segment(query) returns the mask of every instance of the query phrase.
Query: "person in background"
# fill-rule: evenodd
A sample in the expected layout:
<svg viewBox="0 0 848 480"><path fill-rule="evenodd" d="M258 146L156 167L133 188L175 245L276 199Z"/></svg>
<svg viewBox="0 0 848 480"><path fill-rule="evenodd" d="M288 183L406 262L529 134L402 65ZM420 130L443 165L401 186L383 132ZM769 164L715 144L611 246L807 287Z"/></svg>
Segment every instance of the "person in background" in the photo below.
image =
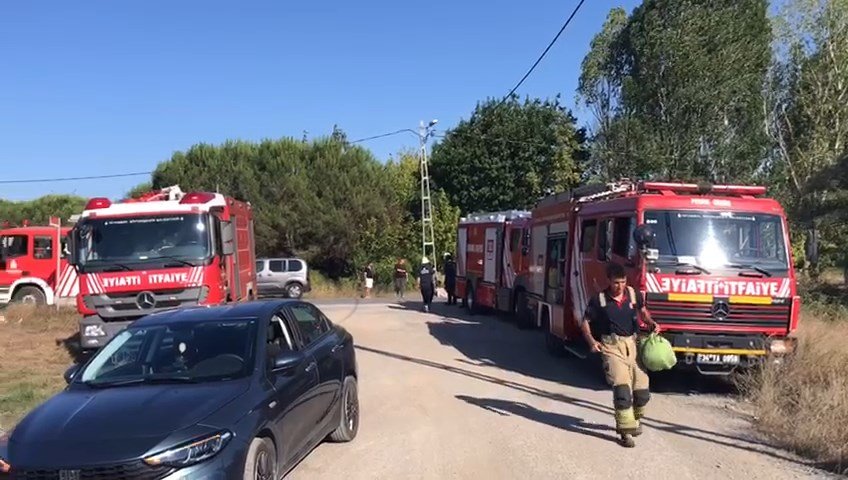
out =
<svg viewBox="0 0 848 480"><path fill-rule="evenodd" d="M609 263L606 269L610 287L590 298L581 327L585 340L593 352L601 354L607 382L613 388L613 402L615 415L616 431L620 436L622 445L631 448L635 446L634 437L642 433L640 422L650 398L648 375L638 358L636 335L639 330L638 317L641 313L644 322L656 332L660 330L646 309L643 297L627 284L626 272L622 266L616 263Z"/></svg>
<svg viewBox="0 0 848 480"><path fill-rule="evenodd" d="M402 258L395 264L394 282L396 297L403 299L405 294L405 290L408 280L408 272L406 268L406 260Z"/></svg>
<svg viewBox="0 0 848 480"><path fill-rule="evenodd" d="M435 269L426 256L422 257L422 264L418 272L417 280L417 284L422 296L424 312L429 312L433 297L434 297L436 285L435 284Z"/></svg>
<svg viewBox="0 0 848 480"><path fill-rule="evenodd" d="M364 270L365 290L365 298L370 298L373 287L374 279L374 271L373 264L369 262Z"/></svg>
<svg viewBox="0 0 848 480"><path fill-rule="evenodd" d="M455 291L456 285L457 265L450 253L445 253L444 258L444 276L445 289L448 296L447 305L456 305L457 301Z"/></svg>

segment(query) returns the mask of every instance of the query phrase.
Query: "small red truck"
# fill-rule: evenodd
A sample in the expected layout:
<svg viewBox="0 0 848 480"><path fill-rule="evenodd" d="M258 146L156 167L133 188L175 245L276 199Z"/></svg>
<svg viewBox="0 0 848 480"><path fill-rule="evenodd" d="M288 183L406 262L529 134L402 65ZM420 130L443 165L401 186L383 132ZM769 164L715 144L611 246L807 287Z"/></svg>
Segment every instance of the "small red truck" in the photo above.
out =
<svg viewBox="0 0 848 480"><path fill-rule="evenodd" d="M793 335L798 326L800 305L785 213L777 200L765 197L766 188L758 186L715 185L623 181L610 184L587 186L545 198L532 210L531 259L528 302L522 306L546 333L546 347L553 353L569 352L584 359L588 352L579 327L589 298L608 286L604 266L611 261L625 266L630 284L645 296L647 309L663 330L662 335L672 343L682 369L688 367L703 374L723 375L761 362L766 358L790 353L795 347Z"/></svg>
<svg viewBox="0 0 848 480"><path fill-rule="evenodd" d="M510 210L510 211L478 213L460 219L457 232L457 297L463 299L463 305L473 313L483 308L489 308L505 312L515 312L515 306L526 301L530 215L530 211Z"/></svg>
<svg viewBox="0 0 848 480"><path fill-rule="evenodd" d="M94 198L88 201L70 236L70 261L78 271L80 282L77 307L83 317L80 321L81 346L85 349L99 348L133 320L160 310L191 305L212 305L253 300L257 297L253 211L250 204L218 193L206 192L183 192L177 185L149 193L139 198L113 202L106 198Z"/></svg>
<svg viewBox="0 0 848 480"><path fill-rule="evenodd" d="M27 221L21 226L12 227L6 224L0 231L0 304L15 303L27 303L41 305L52 305L58 302L73 300L78 292L77 272L68 264L65 248L67 235L71 227L60 227L56 218L55 226L30 226Z"/></svg>

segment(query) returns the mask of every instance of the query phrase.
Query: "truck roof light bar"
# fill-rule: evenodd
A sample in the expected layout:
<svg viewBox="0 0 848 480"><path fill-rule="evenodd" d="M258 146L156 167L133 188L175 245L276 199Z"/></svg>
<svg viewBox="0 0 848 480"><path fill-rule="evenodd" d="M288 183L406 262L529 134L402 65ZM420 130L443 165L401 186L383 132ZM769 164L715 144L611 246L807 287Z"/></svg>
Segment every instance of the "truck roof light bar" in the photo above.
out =
<svg viewBox="0 0 848 480"><path fill-rule="evenodd" d="M96 197L91 199L86 203L85 210L89 210L109 208L112 203L108 198L102 197Z"/></svg>
<svg viewBox="0 0 848 480"><path fill-rule="evenodd" d="M639 190L648 191L668 192L666 194L682 193L699 194L721 194L743 196L757 196L766 194L766 186L724 185L714 185L706 183L702 184L659 182L642 182Z"/></svg>
<svg viewBox="0 0 848 480"><path fill-rule="evenodd" d="M180 201L181 204L204 204L209 202L215 199L216 195L214 193L206 192L192 192L185 195Z"/></svg>

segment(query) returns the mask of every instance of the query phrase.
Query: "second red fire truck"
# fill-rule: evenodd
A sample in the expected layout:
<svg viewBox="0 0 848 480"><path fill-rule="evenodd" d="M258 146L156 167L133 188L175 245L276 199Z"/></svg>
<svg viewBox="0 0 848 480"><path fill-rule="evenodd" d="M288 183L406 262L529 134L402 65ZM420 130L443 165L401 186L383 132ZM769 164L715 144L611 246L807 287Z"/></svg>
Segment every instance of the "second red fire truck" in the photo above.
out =
<svg viewBox="0 0 848 480"><path fill-rule="evenodd" d="M494 309L498 311L515 313L515 306L526 302L530 215L529 211L514 210L473 214L461 219L458 226L457 247L457 271L456 294L471 313L476 313L482 308Z"/></svg>
<svg viewBox="0 0 848 480"><path fill-rule="evenodd" d="M625 266L630 284L645 296L647 308L677 352L680 365L707 374L727 374L739 368L758 364L770 355L783 355L795 349L792 335L798 325L800 306L784 211L776 200L764 197L765 187L626 181L582 188L543 199L532 212L528 302L520 306L546 333L547 348L555 353L567 351L583 358L588 352L579 328L588 300L608 286L604 268L608 261Z"/></svg>
<svg viewBox="0 0 848 480"><path fill-rule="evenodd" d="M80 282L77 307L83 317L80 321L81 346L85 349L99 348L133 320L160 310L189 305L210 305L256 299L256 280L253 212L250 204L218 193L204 192L184 193L177 185L150 193L140 198L114 202L104 198L91 199L80 216L71 236L71 262L78 270Z"/></svg>
<svg viewBox="0 0 848 480"><path fill-rule="evenodd" d="M52 305L57 303L73 301L78 292L77 272L67 263L66 246L66 238L71 227L59 227L59 218L54 218L55 226L31 226L26 224L14 227L7 225L0 229L0 305L8 303L23 303L39 305Z"/></svg>

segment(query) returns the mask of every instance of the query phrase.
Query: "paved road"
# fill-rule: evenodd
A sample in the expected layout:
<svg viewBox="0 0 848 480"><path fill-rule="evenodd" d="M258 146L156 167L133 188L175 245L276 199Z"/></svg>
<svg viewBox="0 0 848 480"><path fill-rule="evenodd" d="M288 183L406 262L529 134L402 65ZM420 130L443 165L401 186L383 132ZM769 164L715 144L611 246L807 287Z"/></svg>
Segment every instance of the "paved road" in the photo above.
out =
<svg viewBox="0 0 848 480"><path fill-rule="evenodd" d="M612 427L611 394L592 367L574 360L554 359L546 354L539 332L520 331L506 322L487 316L465 317L457 308L439 304L431 314L418 313L416 305L406 306L375 302L358 304L337 302L323 305L328 315L355 334L360 371L361 426L358 438L350 444L322 444L289 475L294 479L438 479L459 478L525 479L666 478L672 479L739 478L747 479L822 478L824 474L806 467L789 455L758 441L726 392L695 394L675 393L676 385L654 396L643 435L637 439L637 449L623 449L616 442Z"/></svg>

